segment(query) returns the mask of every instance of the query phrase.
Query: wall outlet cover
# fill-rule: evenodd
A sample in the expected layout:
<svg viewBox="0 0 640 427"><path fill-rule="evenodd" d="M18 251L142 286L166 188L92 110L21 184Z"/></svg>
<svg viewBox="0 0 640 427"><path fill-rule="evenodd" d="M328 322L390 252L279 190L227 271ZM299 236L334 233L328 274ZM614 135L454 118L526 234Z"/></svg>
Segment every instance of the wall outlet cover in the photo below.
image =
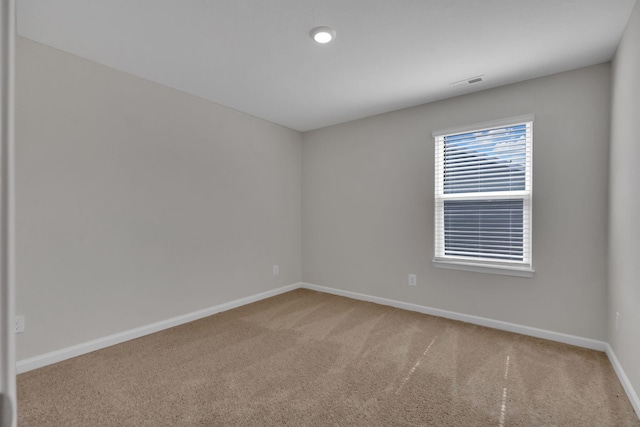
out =
<svg viewBox="0 0 640 427"><path fill-rule="evenodd" d="M409 286L417 286L417 276L414 274L409 274L408 282Z"/></svg>
<svg viewBox="0 0 640 427"><path fill-rule="evenodd" d="M25 330L25 317L22 315L18 315L16 316L15 317L15 333L23 333Z"/></svg>

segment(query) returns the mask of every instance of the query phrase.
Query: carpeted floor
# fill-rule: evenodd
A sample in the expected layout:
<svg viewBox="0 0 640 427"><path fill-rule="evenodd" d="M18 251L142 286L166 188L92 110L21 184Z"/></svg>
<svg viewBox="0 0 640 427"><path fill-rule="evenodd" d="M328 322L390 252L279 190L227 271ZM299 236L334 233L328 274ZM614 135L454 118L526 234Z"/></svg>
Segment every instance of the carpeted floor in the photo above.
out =
<svg viewBox="0 0 640 427"><path fill-rule="evenodd" d="M639 421L604 353L350 299L301 289L17 376L20 426L144 426L231 425L252 426L286 425L369 426L640 426Z"/></svg>

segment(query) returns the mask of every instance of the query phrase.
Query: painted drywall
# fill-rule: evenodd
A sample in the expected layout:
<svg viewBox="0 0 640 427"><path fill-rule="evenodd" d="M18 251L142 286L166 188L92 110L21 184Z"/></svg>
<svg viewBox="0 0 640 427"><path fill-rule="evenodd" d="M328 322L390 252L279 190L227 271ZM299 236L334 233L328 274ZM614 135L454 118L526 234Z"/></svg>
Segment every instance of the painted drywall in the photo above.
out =
<svg viewBox="0 0 640 427"><path fill-rule="evenodd" d="M638 79L640 75L640 2L635 7L613 61L612 72L612 99L610 165L609 238L609 333L608 339L614 350L634 389L640 393L640 191L640 83ZM620 313L618 329L616 325L616 313Z"/></svg>
<svg viewBox="0 0 640 427"><path fill-rule="evenodd" d="M26 332L17 336L17 356L19 360L287 285L300 281L301 213L301 137L300 133L21 38L17 42L17 201L17 313L26 316ZM272 276L272 265L280 265L280 276Z"/></svg>
<svg viewBox="0 0 640 427"><path fill-rule="evenodd" d="M610 105L610 64L603 64L398 111L313 131L303 134L302 212L303 224L303 280L309 283L396 300L599 340L606 338L608 155ZM526 114L535 113L533 173L533 264L536 271L533 279L433 268L433 227L434 143L431 134L436 130ZM417 287L410 287L407 283L409 273L417 275Z"/></svg>

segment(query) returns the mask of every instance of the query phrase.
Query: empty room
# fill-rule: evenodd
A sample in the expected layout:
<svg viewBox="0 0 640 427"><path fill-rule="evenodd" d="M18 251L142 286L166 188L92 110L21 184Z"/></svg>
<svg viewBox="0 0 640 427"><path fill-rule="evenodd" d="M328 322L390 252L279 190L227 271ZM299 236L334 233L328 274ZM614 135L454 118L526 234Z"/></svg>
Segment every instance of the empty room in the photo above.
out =
<svg viewBox="0 0 640 427"><path fill-rule="evenodd" d="M2 0L2 149L0 158L1 282L0 419L2 427L31 426L355 425L450 426L640 426L640 22L638 0L196 0L170 1Z"/></svg>

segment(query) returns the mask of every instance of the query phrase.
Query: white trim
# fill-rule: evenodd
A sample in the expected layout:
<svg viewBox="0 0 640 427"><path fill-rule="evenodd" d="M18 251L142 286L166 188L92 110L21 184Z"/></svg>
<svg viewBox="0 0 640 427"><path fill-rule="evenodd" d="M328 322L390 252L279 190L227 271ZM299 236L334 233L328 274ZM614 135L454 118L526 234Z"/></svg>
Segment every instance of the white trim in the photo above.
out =
<svg viewBox="0 0 640 427"><path fill-rule="evenodd" d="M531 192L522 190L523 191L497 191L489 192L467 193L441 194L438 197L442 200L504 200L529 197L530 193Z"/></svg>
<svg viewBox="0 0 640 427"><path fill-rule="evenodd" d="M306 283L301 283L300 287L308 289L375 303L407 310L460 321L491 328L520 334L554 341L604 352L608 343L602 341L531 327L521 325L478 316L470 315L399 301L347 291Z"/></svg>
<svg viewBox="0 0 640 427"><path fill-rule="evenodd" d="M518 125L527 122L535 122L535 114L526 114L523 115L507 118L483 122L467 125L458 126L435 131L432 132L432 136L435 137L451 134L463 133L470 131L479 131L497 127Z"/></svg>
<svg viewBox="0 0 640 427"><path fill-rule="evenodd" d="M640 419L640 400L629 379L623 369L615 354L613 349L609 343L606 343L606 353L613 367L615 372L625 391L637 415Z"/></svg>
<svg viewBox="0 0 640 427"><path fill-rule="evenodd" d="M15 368L15 335L14 331L15 297L15 192L14 188L15 152L15 33L16 15L15 0L2 0L0 12L0 42L0 80L2 96L0 111L0 186L0 345L0 425L15 427L17 423L16 403L17 399Z"/></svg>
<svg viewBox="0 0 640 427"><path fill-rule="evenodd" d="M555 332L487 318L459 313L415 304L307 283L300 282L294 284L239 299L187 314L90 341L19 361L17 365L17 373L22 373L107 347L146 335L196 320L300 288L336 295L422 313L534 337L605 352L609 359L637 415L640 415L640 400L617 358L610 344L605 342L562 333Z"/></svg>
<svg viewBox="0 0 640 427"><path fill-rule="evenodd" d="M548 340L605 352L609 359L620 382L638 417L640 418L640 399L609 343L601 341L522 325L444 310L363 294L301 282L299 287L317 291L380 304L464 322Z"/></svg>
<svg viewBox="0 0 640 427"><path fill-rule="evenodd" d="M525 115L469 125L459 128L433 132L435 141L434 172L434 266L443 268L524 277L533 277L531 246L532 224L532 155L534 114ZM471 250L465 254L459 247L454 256L447 256L447 235L444 212L447 201L467 200L480 202L485 201L507 200L508 199L522 200L522 260L511 265L496 260L491 256ZM465 181L472 177L484 182L495 178L495 171L489 174L492 178L479 178L468 170L471 164L475 164L471 171L483 167L484 160L467 162L465 155L448 166L446 164L447 137L474 132L490 132L502 127L519 126L525 126L523 146L525 157L525 190L509 191L457 192L445 194L444 189L447 171ZM489 147L497 142L491 136L482 137L483 141L471 145L477 147ZM464 191L463 186L459 191Z"/></svg>
<svg viewBox="0 0 640 427"><path fill-rule="evenodd" d="M299 288L298 283L271 290L193 312L129 330L57 350L37 356L17 361L17 373L22 373L78 356L153 333L210 316L214 314L232 309L293 290Z"/></svg>
<svg viewBox="0 0 640 427"><path fill-rule="evenodd" d="M523 268L511 267L503 265L495 265L472 263L460 261L432 260L432 262L435 267L440 268L466 271L504 275L529 278L533 277L535 270L527 267Z"/></svg>

